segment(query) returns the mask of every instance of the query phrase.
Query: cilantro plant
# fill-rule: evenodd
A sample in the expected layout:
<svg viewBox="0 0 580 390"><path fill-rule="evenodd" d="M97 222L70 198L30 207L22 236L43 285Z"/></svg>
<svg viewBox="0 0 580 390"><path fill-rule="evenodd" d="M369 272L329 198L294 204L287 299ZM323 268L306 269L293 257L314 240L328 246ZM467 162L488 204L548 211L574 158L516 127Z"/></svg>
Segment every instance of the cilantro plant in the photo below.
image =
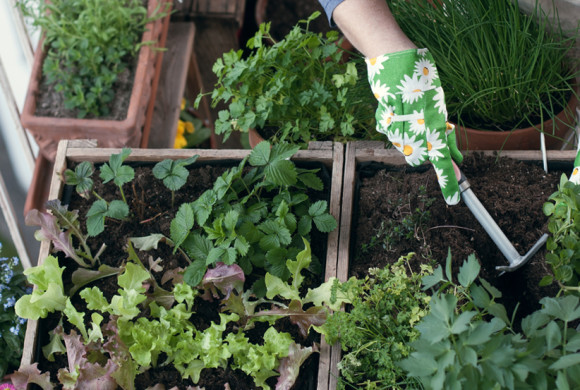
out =
<svg viewBox="0 0 580 390"><path fill-rule="evenodd" d="M423 277L424 289L438 287L430 301L429 313L416 326L421 334L418 340L410 343L415 352L399 363L409 376L418 380L425 389L479 388L484 389L504 388L508 389L525 388L577 388L580 384L580 333L572 326L580 317L580 298L571 295L560 298L546 297L540 300L542 308L523 319L521 323L522 333L515 333L503 305L495 301L501 297L501 292L479 277L480 266L473 254L463 263L457 276L457 282L452 281L451 268L451 256L448 255L445 275L439 266L432 275Z"/></svg>
<svg viewBox="0 0 580 390"><path fill-rule="evenodd" d="M408 357L412 350L410 343L419 337L419 331L414 327L428 312L429 295L421 289L421 278L433 272L432 268L423 265L421 273L413 273L408 265L414 254L401 258L392 266L382 269L375 268L369 269L369 275L363 279L350 278L347 282L334 287L350 301L346 310L333 312L321 328L329 344L339 343L344 352L338 367L341 375L338 385L339 389L351 388L364 389L389 389L406 388L418 385L412 378L407 380L405 371L396 364L402 359Z"/></svg>
<svg viewBox="0 0 580 390"><path fill-rule="evenodd" d="M285 281L290 275L285 260L295 258L302 246L302 237L309 239L313 228L326 234L337 227L337 222L329 212L327 202L323 200L312 201L305 190L323 190L323 183L316 173L318 169L305 169L297 167L289 158L297 152L298 147L283 143L272 145L265 141L255 147L247 158L237 166L225 172L215 183L213 188L208 190L193 202L182 204L171 224L170 238L175 245L174 250L182 249L192 258L192 263L185 272L185 279L191 286L197 286L208 268L219 262L229 265L238 263L247 275L261 270L262 276L255 285L255 292L264 291L264 271L269 272ZM246 163L250 166L245 171Z"/></svg>
<svg viewBox="0 0 580 390"><path fill-rule="evenodd" d="M374 128L376 101L370 90L362 57L353 53L354 60L344 61L344 51L338 46L338 32L330 32L325 36L308 30L309 23L321 14L316 12L306 20L299 22L283 40L276 43L269 33L270 23L259 25L259 31L246 43L251 53L244 59L242 50L227 52L213 64L213 71L217 76L217 82L211 94L213 107L221 102L227 104L228 108L219 112L215 125L216 134L223 134L226 140L233 131L247 132L251 128L271 131L271 137L264 137L274 143L283 141L305 146L312 140L334 140L369 139L375 135ZM201 93L194 104L199 105Z"/></svg>
<svg viewBox="0 0 580 390"><path fill-rule="evenodd" d="M79 117L102 117L108 115L115 93L115 83L121 73L131 67L142 44L141 39L147 22L166 16L166 10L159 8L149 18L141 0L104 0L100 1L82 0L72 2L68 0L53 0L49 2L30 0L17 1L26 16L30 17L34 26L41 28L45 36L44 45L46 56L43 65L43 77L57 92L62 94L66 109L75 109Z"/></svg>
<svg viewBox="0 0 580 390"><path fill-rule="evenodd" d="M548 252L546 256L546 262L551 266L554 276L546 276L540 283L547 285L556 281L561 289L567 292L573 292L577 294L580 292L580 186L569 181L563 173L557 191L552 194L543 206L543 211L549 218L548 228L551 234L546 245Z"/></svg>

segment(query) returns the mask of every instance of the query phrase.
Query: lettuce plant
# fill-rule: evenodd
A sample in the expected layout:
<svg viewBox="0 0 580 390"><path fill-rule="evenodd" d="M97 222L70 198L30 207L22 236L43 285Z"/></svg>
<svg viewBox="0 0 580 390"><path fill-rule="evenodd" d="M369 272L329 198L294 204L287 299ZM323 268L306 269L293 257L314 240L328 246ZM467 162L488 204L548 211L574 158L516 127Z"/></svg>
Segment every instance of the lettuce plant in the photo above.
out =
<svg viewBox="0 0 580 390"><path fill-rule="evenodd" d="M42 265L32 268L28 275L40 286L35 292L22 298L17 304L17 311L21 316L35 319L45 317L48 312L59 312L72 329L67 333L61 324L55 329L50 344L42 348L49 360L55 354L66 352L70 366L59 369L58 378L63 386L119 386L124 389L132 389L136 375L147 368L172 363L184 378L189 378L196 384L205 368L226 368L239 369L254 378L257 388L270 389L266 382L270 377L278 376L278 388L290 388L300 373L299 368L306 358L317 350L316 346L305 347L296 343L290 334L277 331L272 325L264 332L263 343L252 343L245 332L257 322L274 323L275 319L288 315L306 333L312 325L320 325L324 320L327 310L324 306L338 307L345 301L332 296L330 286L336 282L331 280L301 296L300 289L304 280L302 273L311 262L310 244L304 240L304 250L299 253L297 260L287 260L292 273L292 282L287 283L274 276L268 279L268 299L254 297L243 290L244 275L239 266L221 264L207 272L205 282L197 290L184 283L176 283L173 289L174 302L168 306L155 299L156 294L151 289L151 273L141 263L129 260L118 278L119 292L108 299L97 286L83 288L79 294L86 304L86 311L79 311L62 292L62 268L55 257L49 257ZM212 299L224 299L223 312L219 314L219 322L212 322L207 329L197 329L191 321L196 299L211 299L203 290L209 291ZM24 367L13 375L13 380L21 385L33 383L49 386L51 381L35 367ZM257 307L269 303L276 305L280 310L267 310L255 311ZM248 321L240 322L240 317L231 307L242 307ZM285 305L274 297L291 298L296 304ZM51 286L60 293L47 296ZM301 308L307 305L312 307L304 311L297 311L293 306ZM151 313L148 317L140 315L145 309ZM159 361L163 354L165 361Z"/></svg>

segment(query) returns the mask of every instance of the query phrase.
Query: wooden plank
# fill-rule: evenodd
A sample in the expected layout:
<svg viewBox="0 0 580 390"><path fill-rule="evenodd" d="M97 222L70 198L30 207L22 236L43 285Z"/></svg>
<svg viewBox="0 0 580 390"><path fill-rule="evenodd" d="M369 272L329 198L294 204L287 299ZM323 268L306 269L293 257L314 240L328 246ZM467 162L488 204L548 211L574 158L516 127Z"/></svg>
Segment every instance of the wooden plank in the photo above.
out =
<svg viewBox="0 0 580 390"><path fill-rule="evenodd" d="M339 240L339 230L341 218L341 200L343 184L344 158L344 144L337 142L331 143L329 142L309 143L309 149L322 151L327 149L329 146L333 146L333 159L332 176L331 195L329 208L330 213L336 218L339 226L333 232L329 233L326 264L325 279L327 280L331 277L337 277L337 271ZM333 375L333 371L337 369L332 355L333 351L333 347L326 343L324 336L322 336L320 345L319 356L319 373L317 385L317 390L324 390L329 388L329 384Z"/></svg>
<svg viewBox="0 0 580 390"><path fill-rule="evenodd" d="M167 50L164 52L161 73L157 92L148 145L149 148L173 148L177 130L177 124L179 119L181 103L184 93L190 59L193 48L195 33L195 27L193 23L187 22L172 22L169 27L166 45Z"/></svg>
<svg viewBox="0 0 580 390"><path fill-rule="evenodd" d="M238 24L235 21L226 19L204 18L195 18L196 30L194 46L194 51L198 62L201 82L201 88L203 92L211 92L217 81L217 76L213 73L212 68L217 59L222 57L223 54L231 50L235 50L239 49L239 43L237 39ZM234 132L226 142L221 135L214 135L217 148L228 149L242 148L239 132ZM228 108L222 102L215 107L210 107L210 122L214 123L218 116L219 111Z"/></svg>

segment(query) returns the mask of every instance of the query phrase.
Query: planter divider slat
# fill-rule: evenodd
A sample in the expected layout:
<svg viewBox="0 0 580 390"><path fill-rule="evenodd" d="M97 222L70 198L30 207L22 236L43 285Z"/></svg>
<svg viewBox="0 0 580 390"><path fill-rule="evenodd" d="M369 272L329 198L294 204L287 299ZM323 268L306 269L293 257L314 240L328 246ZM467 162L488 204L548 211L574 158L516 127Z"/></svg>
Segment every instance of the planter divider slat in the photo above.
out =
<svg viewBox="0 0 580 390"><path fill-rule="evenodd" d="M48 199L60 199L63 192L63 185L59 178L70 165L75 162L88 161L95 163L108 161L112 154L120 153L121 148L98 148L96 140L60 140L56 154L53 171L50 179L51 183ZM340 225L341 197L343 177L344 145L338 142L317 142L311 144L308 150L301 150L293 156L293 161L316 162L324 164L332 174L331 181L329 209L332 214ZM135 148L125 161L131 161L154 162L169 158L176 159L188 158L194 155L199 155L198 162L217 160L241 160L252 151L240 149L139 149ZM39 333L39 321L28 320L21 362L21 366L32 364L36 361L35 355ZM325 280L336 276L339 251L339 228L328 235L325 273ZM329 373L331 366L331 347L326 344L322 338L320 344L319 366L317 382L317 389L328 389L329 380L333 377ZM49 255L52 246L47 242L42 242L39 251L38 264L42 264L43 260Z"/></svg>
<svg viewBox="0 0 580 390"><path fill-rule="evenodd" d="M351 238L354 209L355 190L357 178L357 168L359 163L372 161L387 164L402 165L406 163L401 153L394 149L385 149L385 143L376 141L354 141L347 143L346 147L344 167L341 217L339 233L338 254L338 263L336 273L338 279L345 282L348 278L351 244ZM540 150L522 150L498 151L488 150L477 152L486 155L498 155L524 161L542 161L542 154ZM342 355L340 344L332 345L330 372L329 390L336 390L339 376L337 367ZM576 150L548 150L546 155L549 162L573 162L576 156ZM463 156L467 156L471 151L462 151Z"/></svg>

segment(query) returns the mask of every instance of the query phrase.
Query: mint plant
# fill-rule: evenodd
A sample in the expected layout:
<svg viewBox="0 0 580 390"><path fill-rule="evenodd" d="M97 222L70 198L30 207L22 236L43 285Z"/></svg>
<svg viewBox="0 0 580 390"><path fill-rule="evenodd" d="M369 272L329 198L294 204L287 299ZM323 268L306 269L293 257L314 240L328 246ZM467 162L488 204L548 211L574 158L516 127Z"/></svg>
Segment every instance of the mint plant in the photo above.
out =
<svg viewBox="0 0 580 390"><path fill-rule="evenodd" d="M553 278L550 274L542 279L541 284L546 285L556 282L563 291L578 294L580 290L580 187L569 181L563 173L557 191L553 193L543 205L544 214L549 217L548 229L551 234L546 245L547 250L546 261L550 265L553 272Z"/></svg>
<svg viewBox="0 0 580 390"><path fill-rule="evenodd" d="M432 276L425 276L423 282L425 289L437 288L429 304L429 312L416 327L421 333L419 339L410 344L414 350L409 357L401 361L400 365L410 377L418 379L425 389L484 388L576 388L580 383L580 333L570 325L580 318L580 298L571 295L560 298L546 297L540 300L542 308L523 319L521 325L522 333L515 332L504 307L495 300L501 298L501 293L483 279L478 279L480 266L473 254L463 263L457 276L457 282L453 281L450 270L452 258L448 255L445 276L441 267L437 268Z"/></svg>
<svg viewBox="0 0 580 390"><path fill-rule="evenodd" d="M31 18L33 25L41 29L44 34L44 48L46 55L43 65L43 75L46 80L57 92L62 94L66 108L75 110L79 118L107 116L111 110L110 106L115 94L115 84L120 74L130 68L142 44L149 45L155 42L140 42L148 22L165 16L167 12L162 3L149 18L141 0L105 0L98 2L87 0L77 1L73 4L66 0L53 0L49 2L29 0L19 0L18 4L22 10L24 15Z"/></svg>

